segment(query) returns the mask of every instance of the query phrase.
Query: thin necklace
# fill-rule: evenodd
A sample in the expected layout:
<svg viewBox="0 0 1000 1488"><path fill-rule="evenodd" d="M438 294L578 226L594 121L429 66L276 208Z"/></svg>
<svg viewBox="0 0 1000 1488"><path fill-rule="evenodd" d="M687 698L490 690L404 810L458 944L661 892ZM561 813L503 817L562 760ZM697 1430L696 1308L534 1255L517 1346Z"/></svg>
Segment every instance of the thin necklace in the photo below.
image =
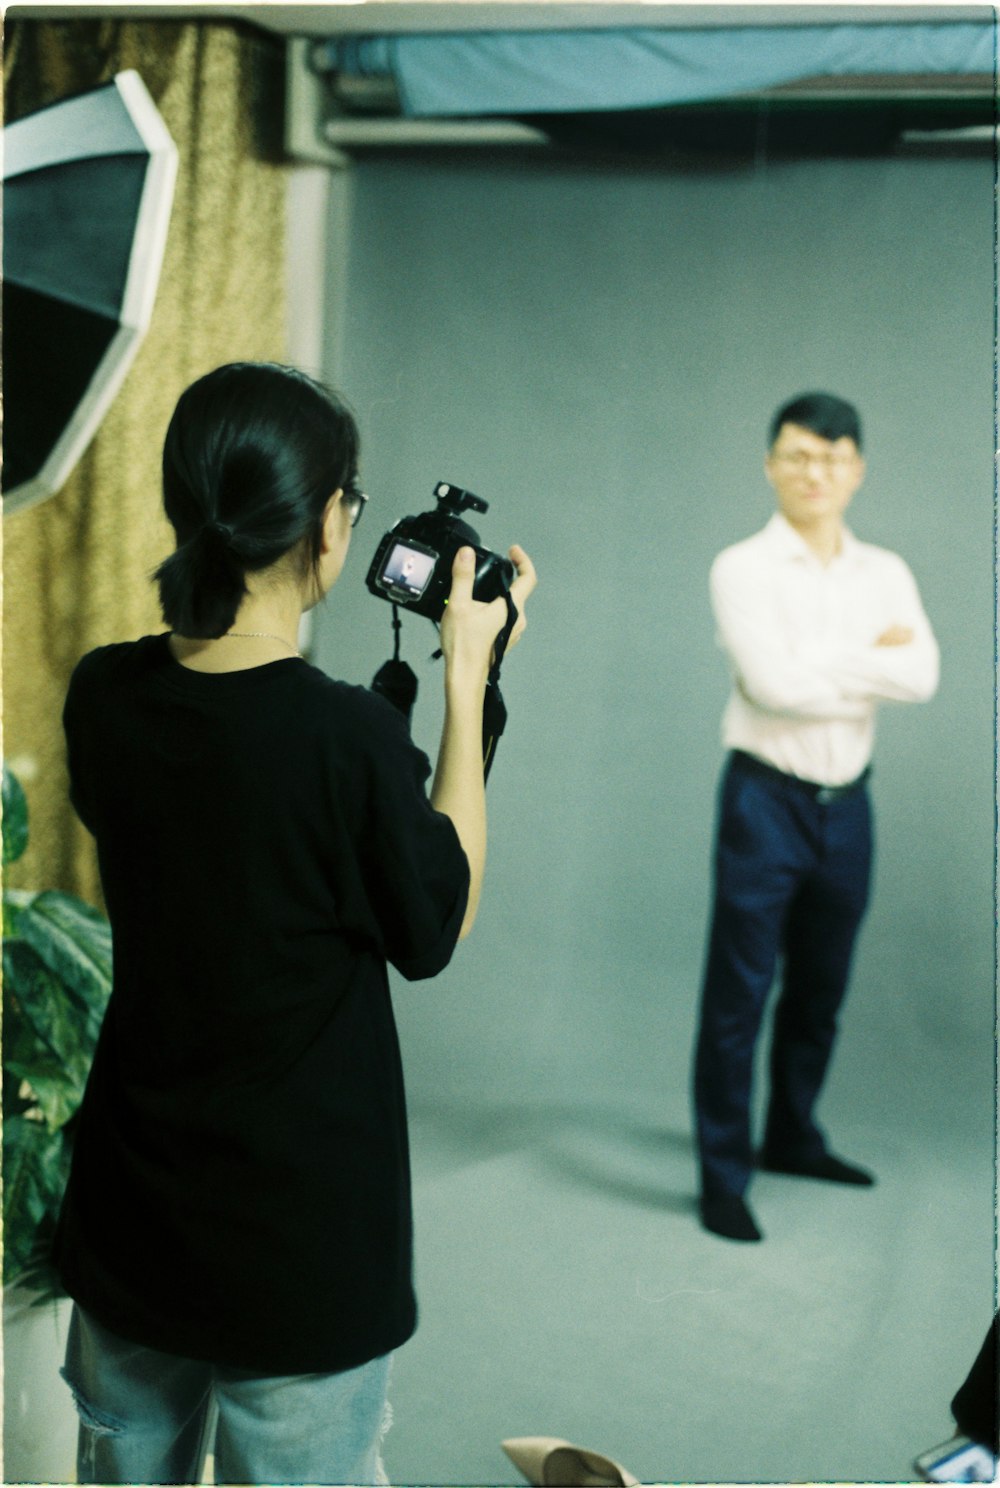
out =
<svg viewBox="0 0 1000 1488"><path fill-rule="evenodd" d="M285 638L274 633L256 632L243 633L230 631L219 637L220 639L233 638L262 638L273 639L290 648L296 656L300 656L299 649Z"/></svg>

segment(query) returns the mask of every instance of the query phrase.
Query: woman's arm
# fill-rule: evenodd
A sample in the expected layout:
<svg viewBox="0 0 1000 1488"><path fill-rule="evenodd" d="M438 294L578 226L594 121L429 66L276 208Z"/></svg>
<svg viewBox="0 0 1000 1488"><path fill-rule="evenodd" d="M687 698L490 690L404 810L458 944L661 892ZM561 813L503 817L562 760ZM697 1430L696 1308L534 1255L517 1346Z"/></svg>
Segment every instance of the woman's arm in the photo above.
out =
<svg viewBox="0 0 1000 1488"><path fill-rule="evenodd" d="M462 547L454 560L452 588L441 624L441 643L445 661L445 716L431 799L434 808L451 818L469 863L470 881L468 904L459 938L464 938L472 928L481 892L486 856L486 812L482 744L482 729L485 692L494 643L507 618L507 605L501 597L485 604L472 599L476 555L471 548ZM516 546L509 551L518 572L510 591L519 614L507 646L508 652L525 630L524 604L537 583L534 567L524 550Z"/></svg>

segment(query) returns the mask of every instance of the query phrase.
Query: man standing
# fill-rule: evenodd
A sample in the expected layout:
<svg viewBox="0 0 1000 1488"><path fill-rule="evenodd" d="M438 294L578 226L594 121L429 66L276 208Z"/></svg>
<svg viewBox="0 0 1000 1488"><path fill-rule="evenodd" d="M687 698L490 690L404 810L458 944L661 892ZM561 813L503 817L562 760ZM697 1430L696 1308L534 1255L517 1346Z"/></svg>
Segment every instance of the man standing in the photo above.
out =
<svg viewBox="0 0 1000 1488"><path fill-rule="evenodd" d="M752 1241L762 1237L744 1196L755 1162L749 1131L754 1046L779 957L783 967L770 1056L770 1091L760 1168L855 1185L871 1185L873 1175L831 1153L813 1113L830 1059L853 949L868 897L871 856L871 817L867 783L878 700L921 701L933 696L938 681L938 650L910 570L898 555L855 539L842 517L865 474L859 416L852 405L828 393L799 396L778 411L771 423L765 469L779 507L762 532L721 552L712 566L710 588L719 639L730 660L735 685L723 717L723 742L730 751L720 789L715 858L715 892L695 1056L694 1098L701 1173L701 1219L707 1228L730 1239Z"/></svg>

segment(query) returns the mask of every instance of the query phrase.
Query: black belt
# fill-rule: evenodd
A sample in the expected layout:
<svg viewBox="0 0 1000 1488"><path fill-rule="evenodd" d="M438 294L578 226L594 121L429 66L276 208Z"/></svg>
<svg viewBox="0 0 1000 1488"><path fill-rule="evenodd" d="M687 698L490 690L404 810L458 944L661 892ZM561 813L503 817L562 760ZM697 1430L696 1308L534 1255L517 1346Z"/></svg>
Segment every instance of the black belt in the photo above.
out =
<svg viewBox="0 0 1000 1488"><path fill-rule="evenodd" d="M733 749L730 756L744 771L775 780L797 788L807 794L819 804L829 804L853 793L865 785L871 772L870 766L852 781L838 786L830 786L791 775L764 761L739 749Z"/></svg>

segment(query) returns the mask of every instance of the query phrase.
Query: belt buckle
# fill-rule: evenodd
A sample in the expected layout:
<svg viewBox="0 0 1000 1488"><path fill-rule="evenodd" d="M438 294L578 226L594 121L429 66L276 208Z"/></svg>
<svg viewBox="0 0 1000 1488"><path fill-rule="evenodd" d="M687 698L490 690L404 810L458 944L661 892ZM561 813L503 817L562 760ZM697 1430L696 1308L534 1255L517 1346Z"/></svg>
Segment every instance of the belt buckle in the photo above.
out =
<svg viewBox="0 0 1000 1488"><path fill-rule="evenodd" d="M832 803L838 796L841 792L837 787L821 787L816 794L816 800L818 804L826 805Z"/></svg>

